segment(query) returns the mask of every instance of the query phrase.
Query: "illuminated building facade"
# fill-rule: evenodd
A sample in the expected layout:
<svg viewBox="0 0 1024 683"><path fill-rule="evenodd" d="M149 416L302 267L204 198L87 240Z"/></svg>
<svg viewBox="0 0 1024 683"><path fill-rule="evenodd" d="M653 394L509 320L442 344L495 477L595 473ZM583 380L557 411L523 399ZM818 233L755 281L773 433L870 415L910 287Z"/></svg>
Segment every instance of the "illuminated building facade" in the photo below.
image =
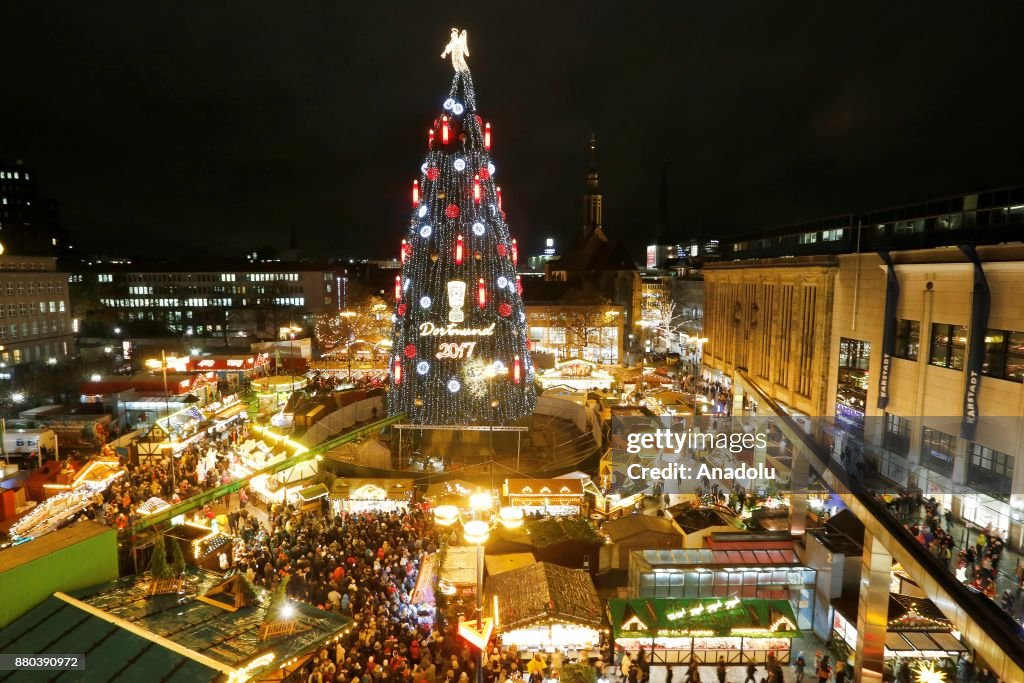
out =
<svg viewBox="0 0 1024 683"><path fill-rule="evenodd" d="M80 298L108 312L106 327L123 324L144 334L224 337L237 336L280 336L280 328L310 323L312 315L340 309L337 288L345 283L334 266L302 262L290 263L279 262L244 264L224 264L218 267L197 267L189 271L158 266L135 265L128 262L116 264L102 263L86 266L72 277L72 284ZM97 322L86 319L83 323L89 332L108 335L111 330L90 330Z"/></svg>
<svg viewBox="0 0 1024 683"><path fill-rule="evenodd" d="M0 375L10 375L12 366L30 362L57 363L74 351L68 292L68 275L57 270L55 257L23 256L0 254Z"/></svg>

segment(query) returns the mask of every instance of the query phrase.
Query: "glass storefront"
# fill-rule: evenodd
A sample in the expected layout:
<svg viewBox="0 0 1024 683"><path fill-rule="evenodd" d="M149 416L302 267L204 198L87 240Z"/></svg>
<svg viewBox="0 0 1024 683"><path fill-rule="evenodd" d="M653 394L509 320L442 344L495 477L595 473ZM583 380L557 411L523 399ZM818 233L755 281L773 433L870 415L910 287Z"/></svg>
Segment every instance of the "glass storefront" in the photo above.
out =
<svg viewBox="0 0 1024 683"><path fill-rule="evenodd" d="M748 598L789 600L798 619L798 628L812 628L814 610L816 570L799 564L788 566L726 566L720 563L723 558L714 554L725 552L702 549L677 551L634 551L630 563L630 596L637 598L669 598L686 599L709 598ZM767 563L776 558L772 555L783 555L784 559L799 562L792 551L760 551L728 551L754 557ZM695 553L708 554L698 567L681 556L673 558L673 554ZM672 560L685 559L681 564Z"/></svg>
<svg viewBox="0 0 1024 683"><path fill-rule="evenodd" d="M871 351L870 342L841 337L839 349L839 363L836 399L836 420L837 424L858 434L863 434L865 410L869 378L868 370Z"/></svg>

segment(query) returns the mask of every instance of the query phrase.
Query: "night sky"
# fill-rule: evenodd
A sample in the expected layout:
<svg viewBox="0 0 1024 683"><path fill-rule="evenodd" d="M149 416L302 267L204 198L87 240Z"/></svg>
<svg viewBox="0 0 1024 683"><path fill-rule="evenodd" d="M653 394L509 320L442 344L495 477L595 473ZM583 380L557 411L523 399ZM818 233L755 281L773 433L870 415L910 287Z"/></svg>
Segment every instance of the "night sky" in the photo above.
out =
<svg viewBox="0 0 1024 683"><path fill-rule="evenodd" d="M5 3L0 13L3 104L0 108L0 159L21 159L38 173L42 195L56 198L79 251L113 254L219 254L235 258L264 244L284 246L294 225L304 256L392 256L408 222L409 186L424 158L427 129L447 94L452 66L439 58L451 26L466 27L480 113L494 125L494 157L512 231L533 250L549 235L565 240L579 231L588 135L597 133L606 230L627 240L638 258L655 233L660 162L669 159L671 217L676 234L714 236L1024 182L1021 30L1024 8L1020 3L851 3L847 14L830 4L702 2L478 2L470 4L371 2L39 2Z"/></svg>

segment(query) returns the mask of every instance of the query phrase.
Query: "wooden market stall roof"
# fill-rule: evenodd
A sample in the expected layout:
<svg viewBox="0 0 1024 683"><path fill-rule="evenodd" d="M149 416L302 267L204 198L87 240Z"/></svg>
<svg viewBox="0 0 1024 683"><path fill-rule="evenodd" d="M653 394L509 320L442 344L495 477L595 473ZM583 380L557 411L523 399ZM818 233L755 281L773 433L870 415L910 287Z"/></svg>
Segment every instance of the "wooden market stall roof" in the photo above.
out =
<svg viewBox="0 0 1024 683"><path fill-rule="evenodd" d="M801 637L796 618L788 600L741 599L674 599L670 598L634 599L609 599L607 610L614 637L643 638L701 635L760 637Z"/></svg>
<svg viewBox="0 0 1024 683"><path fill-rule="evenodd" d="M495 626L502 632L549 620L564 622L593 627L600 626L602 619L601 605L592 578L586 570L566 568L546 562L541 562L488 577L485 589L485 608L493 612L496 604L498 612Z"/></svg>
<svg viewBox="0 0 1024 683"><path fill-rule="evenodd" d="M653 515L639 514L630 514L605 522L601 529L614 544L639 535L650 534L659 534L679 537L681 544L684 539L684 532L671 517L657 517Z"/></svg>
<svg viewBox="0 0 1024 683"><path fill-rule="evenodd" d="M533 564L537 561L534 555L528 552L520 552L495 555L485 555L485 566L486 570L489 575L495 575L525 567Z"/></svg>

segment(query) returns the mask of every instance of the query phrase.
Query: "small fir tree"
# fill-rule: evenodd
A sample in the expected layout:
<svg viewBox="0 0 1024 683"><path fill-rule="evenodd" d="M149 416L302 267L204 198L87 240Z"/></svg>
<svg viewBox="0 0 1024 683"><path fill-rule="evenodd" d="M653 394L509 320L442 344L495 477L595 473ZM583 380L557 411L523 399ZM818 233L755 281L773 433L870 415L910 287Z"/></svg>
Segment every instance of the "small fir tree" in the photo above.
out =
<svg viewBox="0 0 1024 683"><path fill-rule="evenodd" d="M287 587L290 577L285 575L273 590L263 622L271 622L284 620L282 613L288 602Z"/></svg>
<svg viewBox="0 0 1024 683"><path fill-rule="evenodd" d="M171 546L171 557L172 555L171 569L174 577L179 577L184 575L186 566L186 562L181 547L180 542L173 540Z"/></svg>
<svg viewBox="0 0 1024 683"><path fill-rule="evenodd" d="M152 579L157 580L174 578L173 568L168 564L166 548L165 542L163 534L158 534L155 541L149 569Z"/></svg>

